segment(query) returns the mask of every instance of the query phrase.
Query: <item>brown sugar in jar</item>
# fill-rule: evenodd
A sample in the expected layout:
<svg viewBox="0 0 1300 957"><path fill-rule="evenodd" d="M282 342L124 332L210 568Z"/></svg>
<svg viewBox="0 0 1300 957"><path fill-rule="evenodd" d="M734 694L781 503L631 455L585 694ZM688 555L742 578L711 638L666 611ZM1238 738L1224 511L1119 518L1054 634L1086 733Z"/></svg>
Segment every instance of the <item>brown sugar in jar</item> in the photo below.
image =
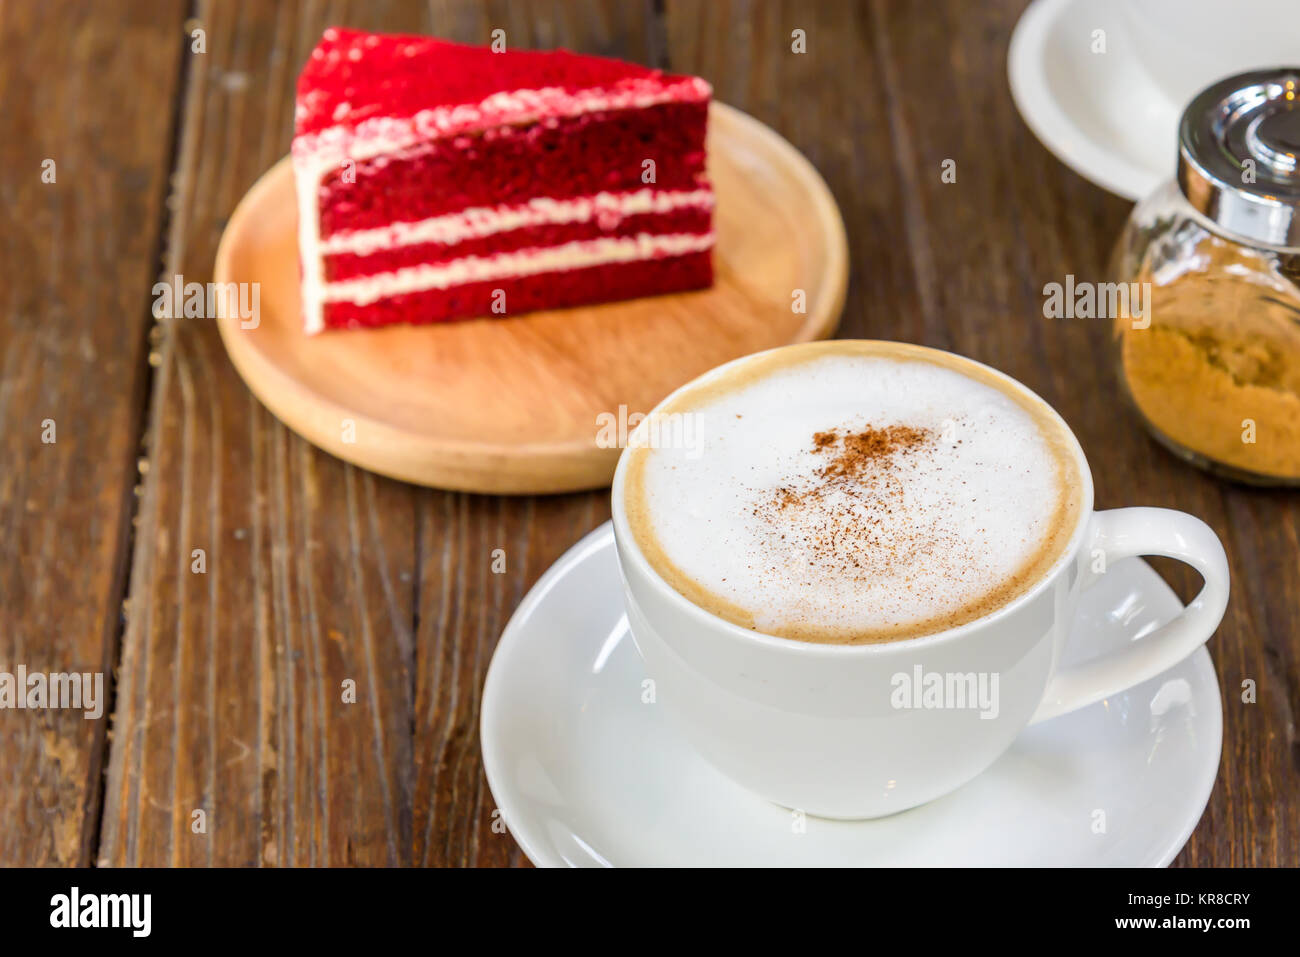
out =
<svg viewBox="0 0 1300 957"><path fill-rule="evenodd" d="M1263 484L1300 485L1300 218L1296 211L1300 197L1300 101L1300 70L1271 70L1230 78L1206 90L1191 102L1181 121L1178 177L1134 209L1116 252L1116 278L1130 285L1132 308L1117 315L1114 328L1122 381L1142 419L1161 442L1197 465L1234 479Z"/></svg>
<svg viewBox="0 0 1300 957"><path fill-rule="evenodd" d="M1203 241L1198 262L1163 285L1157 272L1145 267L1136 275L1137 282L1150 283L1146 308L1150 322L1134 323L1127 316L1116 323L1123 376L1131 399L1149 426L1176 448L1227 468L1235 477L1259 480L1300 481L1300 298L1280 272L1277 259L1210 236Z"/></svg>

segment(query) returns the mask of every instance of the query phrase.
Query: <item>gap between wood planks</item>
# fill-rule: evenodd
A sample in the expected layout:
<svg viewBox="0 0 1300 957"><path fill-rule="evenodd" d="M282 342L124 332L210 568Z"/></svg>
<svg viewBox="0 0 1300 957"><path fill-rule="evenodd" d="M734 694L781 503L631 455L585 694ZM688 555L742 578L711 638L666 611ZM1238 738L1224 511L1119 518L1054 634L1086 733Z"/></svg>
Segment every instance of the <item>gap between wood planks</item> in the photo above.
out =
<svg viewBox="0 0 1300 957"><path fill-rule="evenodd" d="M153 411L155 342L163 327L153 315L152 295L146 300L149 317L144 325L145 347L140 351L145 363L132 403L136 440L125 468L143 473L127 484L130 490L122 507L128 518L123 524L117 551L118 569L113 593L118 597L116 622L107 622L104 630L112 632L105 656L111 660L106 682L105 727L97 765L92 761L90 771L93 780L88 782L82 841L83 864L97 868L102 833L104 805L116 714L117 678L121 663L134 568L135 533L143 497L142 488L151 450L149 444L154 421ZM175 98L171 111L167 164L168 175L163 181L154 248L144 280L150 290L169 257L168 249L174 216L167 200L176 192L175 185L184 127L184 114L190 86L193 57L189 55L188 25L197 17L197 0L189 0L175 52L179 62Z"/></svg>

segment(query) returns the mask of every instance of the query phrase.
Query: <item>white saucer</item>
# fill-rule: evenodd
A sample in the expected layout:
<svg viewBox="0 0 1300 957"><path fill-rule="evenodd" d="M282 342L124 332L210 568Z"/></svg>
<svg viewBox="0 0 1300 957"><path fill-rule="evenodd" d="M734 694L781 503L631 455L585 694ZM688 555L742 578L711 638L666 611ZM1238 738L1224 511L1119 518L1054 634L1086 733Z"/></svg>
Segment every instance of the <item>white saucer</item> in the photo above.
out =
<svg viewBox="0 0 1300 957"><path fill-rule="evenodd" d="M611 526L607 523L581 540L538 580L505 629L489 669L482 699L481 744L489 785L511 833L534 864L547 866L766 865L772 866L949 865L1038 865L1163 866L1180 851L1204 810L1216 776L1222 741L1221 700L1209 653L1203 648L1171 671L1123 694L1026 730L1008 753L976 780L938 801L891 817L860 823L806 818L806 831L797 834L793 814L745 791L700 759L676 733L656 704L641 704L642 665L626 627ZM1084 658L1140 636L1178 613L1181 603L1154 571L1139 559L1117 563L1085 596L1067 660ZM1104 833L1093 832L1104 814Z"/></svg>
<svg viewBox="0 0 1300 957"><path fill-rule="evenodd" d="M1008 54L1008 70L1012 96L1020 113L1037 138L1061 161L1094 184L1130 200L1142 199L1174 175L1177 155L1177 128L1184 104L1173 102L1151 79L1145 62L1137 54L1124 18L1115 0L1035 0L1021 17L1013 33ZM1095 30L1105 30L1106 53L1091 53L1090 42Z"/></svg>

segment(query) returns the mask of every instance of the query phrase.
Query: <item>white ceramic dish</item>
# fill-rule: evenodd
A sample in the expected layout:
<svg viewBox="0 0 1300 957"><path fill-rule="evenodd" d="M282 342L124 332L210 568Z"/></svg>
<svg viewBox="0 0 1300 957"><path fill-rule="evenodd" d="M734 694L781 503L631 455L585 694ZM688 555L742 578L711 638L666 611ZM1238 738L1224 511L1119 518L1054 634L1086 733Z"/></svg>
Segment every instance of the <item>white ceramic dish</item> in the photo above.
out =
<svg viewBox="0 0 1300 957"><path fill-rule="evenodd" d="M1134 201L1145 197L1174 174L1177 151L1177 127L1184 107L1199 90L1224 77L1254 69L1295 65L1300 59L1300 22L1293 0L1035 0L1020 17L1010 44L1007 69L1016 106L1035 135L1064 163L1100 187Z"/></svg>
<svg viewBox="0 0 1300 957"><path fill-rule="evenodd" d="M1177 126L1182 109L1152 81L1124 16L1113 0L1035 0L1021 17L1013 33L1008 54L1008 71L1012 95L1020 114L1039 140L1061 161L1094 184L1130 200L1142 199L1174 174L1177 149ZM1095 33L1104 30L1105 53L1094 53Z"/></svg>
<svg viewBox="0 0 1300 957"><path fill-rule="evenodd" d="M1222 742L1221 700L1209 653L1203 648L1170 671L1124 693L1026 730L1004 756L976 780L944 798L891 817L857 823L801 818L740 788L694 753L654 704L642 704L642 666L627 629L611 528L607 523L579 542L542 577L511 618L489 668L482 705L481 742L489 785L510 831L532 862L542 866L915 866L934 865L1165 866L1176 856L1199 820L1215 781ZM1084 593L1066 660L1119 647L1176 615L1182 604L1153 570L1139 559L1127 559Z"/></svg>

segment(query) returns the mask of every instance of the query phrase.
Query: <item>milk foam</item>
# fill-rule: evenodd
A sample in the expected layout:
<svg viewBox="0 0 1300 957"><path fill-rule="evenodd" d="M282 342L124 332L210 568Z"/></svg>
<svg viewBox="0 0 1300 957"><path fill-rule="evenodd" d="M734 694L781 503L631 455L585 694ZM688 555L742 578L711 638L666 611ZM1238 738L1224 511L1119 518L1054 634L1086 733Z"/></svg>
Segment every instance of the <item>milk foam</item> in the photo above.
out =
<svg viewBox="0 0 1300 957"><path fill-rule="evenodd" d="M693 447L640 449L638 536L652 564L692 600L760 631L810 640L839 641L887 640L942 630L983 615L1033 582L1058 555L1074 524L1067 507L1079 494L1064 464L1060 430L999 388L932 361L830 352L741 381L733 388L706 390L672 409L697 416Z"/></svg>

